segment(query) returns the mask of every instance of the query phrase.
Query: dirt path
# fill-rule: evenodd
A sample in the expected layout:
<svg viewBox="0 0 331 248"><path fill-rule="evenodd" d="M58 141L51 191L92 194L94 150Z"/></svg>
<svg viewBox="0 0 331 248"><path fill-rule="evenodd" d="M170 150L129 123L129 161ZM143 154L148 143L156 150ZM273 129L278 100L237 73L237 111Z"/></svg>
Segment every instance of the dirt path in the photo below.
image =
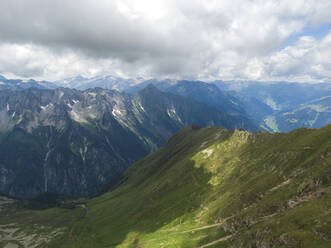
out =
<svg viewBox="0 0 331 248"><path fill-rule="evenodd" d="M218 226L222 225L224 223L222 222L223 223L211 224L213 225L208 225L193 229L184 231L180 233L186 233L190 232L195 231L206 229L212 228Z"/></svg>
<svg viewBox="0 0 331 248"><path fill-rule="evenodd" d="M290 183L291 183L291 181L293 180L289 179L285 181L272 188L267 191L267 192L271 192L275 191L280 188Z"/></svg>
<svg viewBox="0 0 331 248"><path fill-rule="evenodd" d="M199 248L203 248L211 246L223 241L225 241L231 238L233 235L230 235L226 236L217 240L214 241L198 247Z"/></svg>

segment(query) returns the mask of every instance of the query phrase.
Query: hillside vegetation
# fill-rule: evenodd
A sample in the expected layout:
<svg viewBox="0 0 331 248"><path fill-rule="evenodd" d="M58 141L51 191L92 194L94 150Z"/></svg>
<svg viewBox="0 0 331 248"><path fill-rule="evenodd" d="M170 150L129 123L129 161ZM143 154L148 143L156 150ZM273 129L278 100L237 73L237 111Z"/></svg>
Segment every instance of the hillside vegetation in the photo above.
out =
<svg viewBox="0 0 331 248"><path fill-rule="evenodd" d="M30 210L21 203L7 203L12 207L3 209L1 231L3 244L10 242L26 247L66 247L237 247L330 247L331 241L331 125L318 129L298 129L288 133L252 133L245 131L232 131L221 128L210 127L202 128L192 126L183 129L170 138L160 149L136 163L125 172L111 191L92 199L71 202L72 207L63 204L59 207L42 210ZM34 243L29 243L25 238L34 234ZM14 235L6 236L10 228L15 228Z"/></svg>

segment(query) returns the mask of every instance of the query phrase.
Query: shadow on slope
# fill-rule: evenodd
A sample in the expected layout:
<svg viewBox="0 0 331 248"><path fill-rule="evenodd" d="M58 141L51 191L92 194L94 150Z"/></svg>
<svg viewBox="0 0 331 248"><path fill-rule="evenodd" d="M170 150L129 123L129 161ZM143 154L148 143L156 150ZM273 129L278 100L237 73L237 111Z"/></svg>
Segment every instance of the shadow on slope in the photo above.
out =
<svg viewBox="0 0 331 248"><path fill-rule="evenodd" d="M138 243L141 236L151 234L158 230L166 228L168 230L174 226L185 222L187 229L197 226L194 221L195 211L201 208L208 194L213 190L213 186L209 183L212 174L206 171L204 166L197 167L192 157L210 142L214 140L215 132L214 128L201 129L197 127L187 127L173 136L163 147L156 152L139 161L123 175L118 187L113 191L92 200L88 206L89 210L88 214L74 234L78 241L67 240L68 245L74 243L75 247L88 247L88 243L94 247L113 247L121 244L125 247L139 247ZM190 247L191 243L184 239L182 246ZM230 133L224 132L224 140L230 137ZM162 242L163 236L157 242ZM156 246L151 242L150 247ZM177 239L182 237L173 237Z"/></svg>
<svg viewBox="0 0 331 248"><path fill-rule="evenodd" d="M217 247L227 246L238 247L288 247L287 242L296 245L300 244L304 247L329 247L326 238L330 225L331 190L330 169L331 156L330 149L331 125L318 129L301 129L288 133L252 133L241 131L226 131L221 128L204 128L188 127L175 134L165 145L156 152L139 161L124 173L118 185L114 190L92 200L88 203L86 212L59 244L48 247L141 247L195 247L212 243L223 238L228 238L225 243L217 243ZM229 237L223 228L234 235Z"/></svg>

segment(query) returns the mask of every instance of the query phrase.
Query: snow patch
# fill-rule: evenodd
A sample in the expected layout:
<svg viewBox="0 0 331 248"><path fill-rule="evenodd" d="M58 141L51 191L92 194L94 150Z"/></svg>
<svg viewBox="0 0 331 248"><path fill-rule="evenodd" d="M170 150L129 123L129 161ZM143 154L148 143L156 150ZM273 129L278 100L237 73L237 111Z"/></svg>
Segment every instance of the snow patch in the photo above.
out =
<svg viewBox="0 0 331 248"><path fill-rule="evenodd" d="M53 105L54 104L50 103L44 106L40 106L41 109L44 110L45 110L53 106Z"/></svg>
<svg viewBox="0 0 331 248"><path fill-rule="evenodd" d="M233 101L234 100L230 100L231 103L237 106L239 106L239 104L238 103Z"/></svg>
<svg viewBox="0 0 331 248"><path fill-rule="evenodd" d="M172 109L167 109L167 113L170 118L178 120L179 122L183 124L183 122L179 116L177 114L175 108L170 108Z"/></svg>
<svg viewBox="0 0 331 248"><path fill-rule="evenodd" d="M78 122L88 123L87 122L87 120L83 117L78 114L80 113L75 112L73 108L70 112L70 115L72 119Z"/></svg>
<svg viewBox="0 0 331 248"><path fill-rule="evenodd" d="M139 101L137 104L137 107L138 111L141 110L144 112L146 112L144 108L143 107Z"/></svg>
<svg viewBox="0 0 331 248"><path fill-rule="evenodd" d="M123 115L120 110L114 108L112 111L112 115L116 117L120 117L123 116Z"/></svg>
<svg viewBox="0 0 331 248"><path fill-rule="evenodd" d="M60 99L64 96L64 92L60 91L59 94L59 99Z"/></svg>
<svg viewBox="0 0 331 248"><path fill-rule="evenodd" d="M280 110L280 109L277 105L275 101L270 97L268 97L265 102L266 104L274 110Z"/></svg>
<svg viewBox="0 0 331 248"><path fill-rule="evenodd" d="M88 92L88 96L89 95L95 98L97 94L93 92Z"/></svg>

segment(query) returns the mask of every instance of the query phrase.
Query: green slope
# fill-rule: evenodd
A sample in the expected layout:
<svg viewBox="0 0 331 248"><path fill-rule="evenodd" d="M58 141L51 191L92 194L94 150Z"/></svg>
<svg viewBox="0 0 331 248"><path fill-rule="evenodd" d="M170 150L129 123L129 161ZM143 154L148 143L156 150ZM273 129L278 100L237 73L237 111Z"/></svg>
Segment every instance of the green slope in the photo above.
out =
<svg viewBox="0 0 331 248"><path fill-rule="evenodd" d="M159 150L139 161L124 173L121 179L112 191L82 203L71 203L77 207L73 209L57 208L42 210L28 210L17 205L18 209L10 208L1 218L2 223L13 223L18 229L15 235L37 233L41 238L50 234L52 238L49 242L39 241L39 247L268 247L330 247L331 241L331 124L320 129L300 129L287 133L251 133L243 131L231 131L221 128L208 127L206 128L186 127L176 134Z"/></svg>

